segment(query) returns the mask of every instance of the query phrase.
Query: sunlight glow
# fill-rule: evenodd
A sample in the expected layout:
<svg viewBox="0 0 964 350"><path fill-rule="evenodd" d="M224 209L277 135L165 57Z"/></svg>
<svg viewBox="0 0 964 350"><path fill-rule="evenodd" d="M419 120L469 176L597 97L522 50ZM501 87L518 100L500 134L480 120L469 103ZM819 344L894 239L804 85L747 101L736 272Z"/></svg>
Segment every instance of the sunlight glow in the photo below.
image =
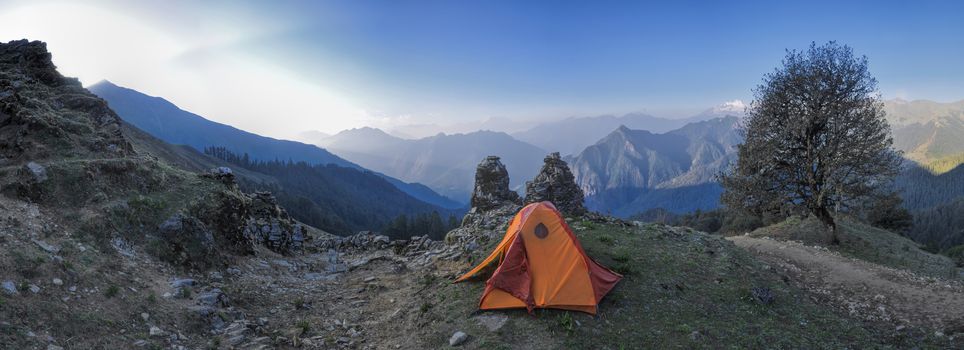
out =
<svg viewBox="0 0 964 350"><path fill-rule="evenodd" d="M55 63L64 75L78 77L85 86L105 79L150 95L161 96L182 108L210 119L253 132L279 138L292 138L300 131L314 129L332 132L359 125L367 118L363 110L354 106L351 100L313 82L307 82L270 62L264 62L240 49L234 44L260 35L251 26L229 23L204 23L190 30L168 30L161 23L144 21L125 13L89 5L71 4L27 4L0 12L0 37L5 41L23 38L46 41Z"/></svg>

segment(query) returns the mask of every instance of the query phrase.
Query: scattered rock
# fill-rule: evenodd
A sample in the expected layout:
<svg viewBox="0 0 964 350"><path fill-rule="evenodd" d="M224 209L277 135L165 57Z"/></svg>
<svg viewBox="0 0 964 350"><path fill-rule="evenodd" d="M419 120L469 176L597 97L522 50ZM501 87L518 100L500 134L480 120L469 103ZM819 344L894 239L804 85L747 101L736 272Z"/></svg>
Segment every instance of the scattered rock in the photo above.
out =
<svg viewBox="0 0 964 350"><path fill-rule="evenodd" d="M10 295L14 295L18 294L18 292L15 283L11 281L7 280L8 281L3 281L0 285L5 294Z"/></svg>
<svg viewBox="0 0 964 350"><path fill-rule="evenodd" d="M28 174L32 176L34 181L38 183L46 181L48 178L46 170L44 166L35 162L31 161L26 164L25 168Z"/></svg>
<svg viewBox="0 0 964 350"><path fill-rule="evenodd" d="M487 329L492 332L498 331L500 329L505 325L508 320L507 316L503 314L483 314L475 317L476 321L481 325Z"/></svg>
<svg viewBox="0 0 964 350"><path fill-rule="evenodd" d="M462 331L458 331L453 334L449 340L449 344L454 347L462 344L468 339L468 335Z"/></svg>
<svg viewBox="0 0 964 350"><path fill-rule="evenodd" d="M302 277L306 280L311 281L327 281L335 279L335 275L331 275L323 273L307 273Z"/></svg>
<svg viewBox="0 0 964 350"><path fill-rule="evenodd" d="M126 240L121 237L115 237L111 239L111 246L120 254L126 257L131 258L135 257L135 249L134 245L130 242Z"/></svg>
<svg viewBox="0 0 964 350"><path fill-rule="evenodd" d="M532 203L546 201L553 203L558 210L567 215L580 216L586 213L584 205L584 194L580 187L576 184L575 179L566 162L562 160L558 152L553 152L544 159L544 164L539 174L533 180L526 182L526 192L525 203Z"/></svg>
<svg viewBox="0 0 964 350"><path fill-rule="evenodd" d="M501 238L504 234L509 222L522 206L511 202L504 202L501 206L485 211L479 211L474 208L467 213L464 217L460 227L448 232L445 238L445 243L461 248L466 251L473 251L478 249L479 245L478 240L487 241Z"/></svg>
<svg viewBox="0 0 964 350"><path fill-rule="evenodd" d="M141 317L145 322L149 320L150 315L147 313L145 312L140 314Z"/></svg>
<svg viewBox="0 0 964 350"><path fill-rule="evenodd" d="M348 332L349 337L354 338L359 337L363 334L362 333L354 328L350 328Z"/></svg>
<svg viewBox="0 0 964 350"><path fill-rule="evenodd" d="M185 279L174 279L170 284L172 288L179 289L185 287L189 287L194 286L197 284L196 280L188 278L183 278Z"/></svg>
<svg viewBox="0 0 964 350"><path fill-rule="evenodd" d="M774 297L771 290L766 287L755 287L751 289L751 293L754 299L764 305L768 305L774 302Z"/></svg>
<svg viewBox="0 0 964 350"><path fill-rule="evenodd" d="M223 280L223 276L220 272L216 271L210 271L208 275L211 280L217 282L219 282Z"/></svg>
<svg viewBox="0 0 964 350"><path fill-rule="evenodd" d="M701 333L698 331L694 331L690 333L690 336L689 336L692 341L699 341L702 337Z"/></svg>
<svg viewBox="0 0 964 350"><path fill-rule="evenodd" d="M247 322L243 320L239 320L231 323L224 331L224 336L226 339L228 345L233 346L237 346L245 342L247 338L254 335L254 329L250 328Z"/></svg>
<svg viewBox="0 0 964 350"><path fill-rule="evenodd" d="M370 231L362 231L354 235L343 237L330 237L319 241L316 246L320 249L328 249L328 262L329 266L339 264L337 251L361 251L387 249L393 242L386 236L377 234Z"/></svg>
<svg viewBox="0 0 964 350"><path fill-rule="evenodd" d="M228 299L227 295L217 288L214 288L209 291L199 294L196 299L196 303L200 305L215 307L224 307L228 305Z"/></svg>
<svg viewBox="0 0 964 350"><path fill-rule="evenodd" d="M60 249L60 248L47 243L41 240L33 239L35 240L31 240L42 249L47 252L53 254L59 253Z"/></svg>
<svg viewBox="0 0 964 350"><path fill-rule="evenodd" d="M61 279L57 278L53 278L52 281L52 282L54 285L59 286L63 285L63 281Z"/></svg>
<svg viewBox="0 0 964 350"><path fill-rule="evenodd" d="M149 335L153 337L163 336L167 333L160 328L156 326L150 326L149 331Z"/></svg>

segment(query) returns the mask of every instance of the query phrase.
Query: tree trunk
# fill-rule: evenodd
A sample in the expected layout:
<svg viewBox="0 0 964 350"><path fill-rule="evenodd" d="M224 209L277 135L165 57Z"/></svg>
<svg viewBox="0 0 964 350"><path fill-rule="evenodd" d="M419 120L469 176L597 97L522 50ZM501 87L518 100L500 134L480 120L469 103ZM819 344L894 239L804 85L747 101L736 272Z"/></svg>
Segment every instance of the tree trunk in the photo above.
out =
<svg viewBox="0 0 964 350"><path fill-rule="evenodd" d="M812 210L813 214L831 230L831 244L838 245L840 242L839 238L837 234L837 227L835 222L832 216L828 210L824 207L819 207Z"/></svg>

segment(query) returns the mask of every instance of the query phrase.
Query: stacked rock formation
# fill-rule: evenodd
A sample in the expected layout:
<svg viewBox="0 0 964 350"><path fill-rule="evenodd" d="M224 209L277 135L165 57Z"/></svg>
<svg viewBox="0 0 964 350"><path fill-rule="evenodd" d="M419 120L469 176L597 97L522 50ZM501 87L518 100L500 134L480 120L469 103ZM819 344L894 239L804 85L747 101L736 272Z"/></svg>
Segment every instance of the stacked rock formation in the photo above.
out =
<svg viewBox="0 0 964 350"><path fill-rule="evenodd" d="M544 160L544 164L539 174L532 181L527 181L525 203L548 201L552 202L556 208L566 215L580 216L587 212L583 204L584 195L580 187L576 184L575 179L566 162L562 160L558 151L548 155Z"/></svg>
<svg viewBox="0 0 964 350"><path fill-rule="evenodd" d="M505 167L497 156L488 156L478 165L475 177L475 185L471 201L473 212L481 212L491 210L502 206L507 202L516 204L520 204L520 196L509 188L509 178L508 173Z"/></svg>
<svg viewBox="0 0 964 350"><path fill-rule="evenodd" d="M475 180L475 185L471 203L472 208L463 218L461 226L449 232L445 239L446 243L462 247L465 251L474 251L484 243L501 237L510 219L521 207L521 198L517 193L509 188L509 176L505 167L497 156L488 156L478 165Z"/></svg>

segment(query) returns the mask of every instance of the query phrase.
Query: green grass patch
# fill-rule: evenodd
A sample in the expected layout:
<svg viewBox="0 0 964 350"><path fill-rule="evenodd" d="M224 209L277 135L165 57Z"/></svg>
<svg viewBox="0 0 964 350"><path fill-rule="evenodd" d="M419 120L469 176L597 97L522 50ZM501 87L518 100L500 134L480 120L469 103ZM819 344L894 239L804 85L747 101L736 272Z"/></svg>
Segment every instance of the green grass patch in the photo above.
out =
<svg viewBox="0 0 964 350"><path fill-rule="evenodd" d="M922 250L916 242L892 232L867 225L848 217L841 216L836 219L838 236L840 240L840 245L829 244L831 234L828 228L815 218L806 218L792 217L778 224L758 229L749 234L754 237L769 237L777 239L800 241L809 245L820 245L839 252L844 255L898 269L905 269L920 274L933 277L956 279L960 278L959 270L950 258Z"/></svg>
<svg viewBox="0 0 964 350"><path fill-rule="evenodd" d="M484 288L484 280L457 284L442 283L421 293L418 321L431 326L419 334L427 348L446 347L448 338L456 330L466 331L481 348L515 348L519 343L534 349L572 348L577 349L693 348L776 349L899 348L919 346L946 347L945 340L900 339L894 337L892 329L880 330L856 321L812 300L809 294L785 283L779 275L768 269L751 255L719 236L649 224L636 227L625 227L596 224L593 229L579 231L577 235L588 255L603 265L624 274L624 279L600 302L597 316L562 310L538 309L530 316L523 310L481 311L508 316L508 322L498 332L490 332L479 325L471 315L477 314L478 299ZM764 304L750 292L756 287L769 289L773 297L772 303ZM611 237L618 245L611 245L603 236Z"/></svg>

